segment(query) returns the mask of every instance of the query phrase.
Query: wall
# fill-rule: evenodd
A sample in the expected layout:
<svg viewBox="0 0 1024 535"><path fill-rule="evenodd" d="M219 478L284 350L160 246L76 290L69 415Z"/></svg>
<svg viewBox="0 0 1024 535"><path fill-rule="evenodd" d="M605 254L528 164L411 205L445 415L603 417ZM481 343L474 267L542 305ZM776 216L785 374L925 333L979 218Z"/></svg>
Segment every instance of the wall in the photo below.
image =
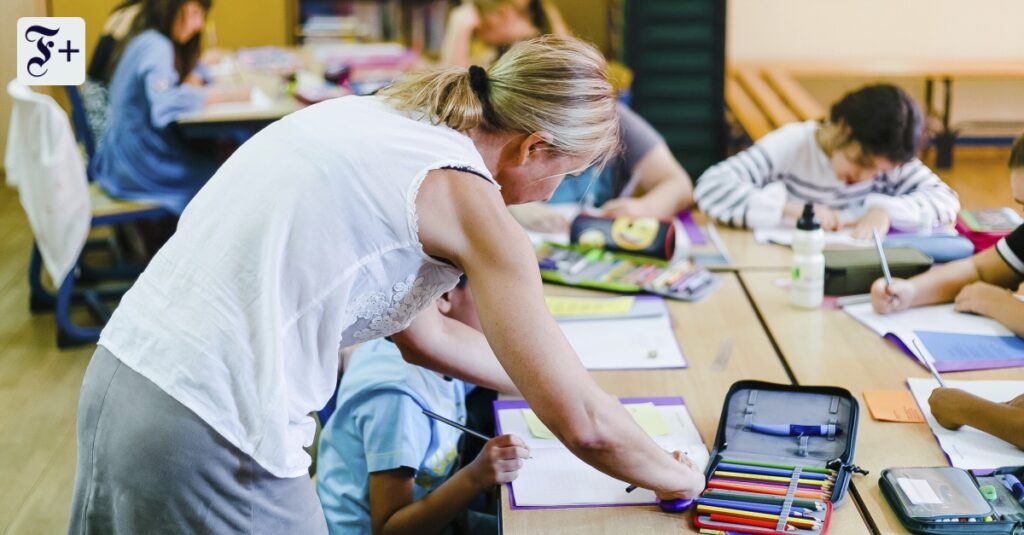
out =
<svg viewBox="0 0 1024 535"><path fill-rule="evenodd" d="M18 18L29 16L46 16L46 0L3 0L4 22L0 27L0 152L5 150L8 134L8 126L10 119L11 101L6 92L6 84L17 76L16 57L16 22ZM4 165L0 155L0 171Z"/></svg>

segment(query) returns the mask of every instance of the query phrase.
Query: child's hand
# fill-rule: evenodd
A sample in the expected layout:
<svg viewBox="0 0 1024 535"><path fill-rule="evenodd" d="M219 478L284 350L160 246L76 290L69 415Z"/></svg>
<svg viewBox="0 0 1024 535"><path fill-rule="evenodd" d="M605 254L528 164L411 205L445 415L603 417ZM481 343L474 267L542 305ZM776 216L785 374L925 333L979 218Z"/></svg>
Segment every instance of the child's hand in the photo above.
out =
<svg viewBox="0 0 1024 535"><path fill-rule="evenodd" d="M976 282L963 287L955 299L954 307L956 311L976 314L988 317L993 317L993 311L1012 303L1016 300L1009 290L984 282Z"/></svg>
<svg viewBox="0 0 1024 535"><path fill-rule="evenodd" d="M531 203L517 206L510 206L509 209L515 219L521 223L526 229L537 232L568 232L569 228L569 222L563 215L547 206L542 203Z"/></svg>
<svg viewBox="0 0 1024 535"><path fill-rule="evenodd" d="M654 217L653 212L642 198L617 198L607 201L601 208L605 217L629 217L633 218L640 217Z"/></svg>
<svg viewBox="0 0 1024 535"><path fill-rule="evenodd" d="M481 489L486 489L501 484L508 483L516 479L519 470L523 465L523 460L529 458L529 449L521 439L513 435L503 435L489 440L479 454L465 469L471 471L474 480Z"/></svg>
<svg viewBox="0 0 1024 535"><path fill-rule="evenodd" d="M450 31L454 31L469 34L480 25L480 17L475 5L471 2L465 2L452 10L449 19Z"/></svg>
<svg viewBox="0 0 1024 535"><path fill-rule="evenodd" d="M892 285L888 285L884 278L879 278L872 285L870 290L872 306L877 313L884 314L901 311L909 308L913 301L916 290L913 284L904 279L894 278Z"/></svg>
<svg viewBox="0 0 1024 535"><path fill-rule="evenodd" d="M691 499L698 495L705 487L705 480L703 474L698 466L690 459L686 455L679 451L674 451L670 454L675 460L687 466L690 470L690 477L683 489L670 493L656 492L656 495L659 500Z"/></svg>
<svg viewBox="0 0 1024 535"><path fill-rule="evenodd" d="M841 229L840 212L819 204L814 206L815 214L823 230L830 231L836 231ZM799 220L802 215L804 203L797 201L788 201L783 212L784 216Z"/></svg>
<svg viewBox="0 0 1024 535"><path fill-rule="evenodd" d="M939 424L948 429L953 430L957 430L964 425L962 418L959 414L958 408L962 406L965 399L969 398L970 394L962 390L950 388L937 388L931 394L929 400L930 409L933 416Z"/></svg>
<svg viewBox="0 0 1024 535"><path fill-rule="evenodd" d="M879 208L871 208L856 222L852 234L855 239L868 239L872 238L872 230L876 229L879 235L884 237L889 231L891 224L890 218L886 212Z"/></svg>

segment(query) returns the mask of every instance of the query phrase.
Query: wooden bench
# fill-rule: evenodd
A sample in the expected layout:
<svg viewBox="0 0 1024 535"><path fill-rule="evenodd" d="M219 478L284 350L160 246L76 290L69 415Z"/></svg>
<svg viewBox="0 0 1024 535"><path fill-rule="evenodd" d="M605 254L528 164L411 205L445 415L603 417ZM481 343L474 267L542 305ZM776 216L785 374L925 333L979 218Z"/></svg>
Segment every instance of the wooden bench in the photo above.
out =
<svg viewBox="0 0 1024 535"><path fill-rule="evenodd" d="M725 85L725 100L732 113L751 139L755 141L769 132L787 123L821 118L825 116L825 110L786 70L777 68L763 68L752 65L734 65L728 69Z"/></svg>

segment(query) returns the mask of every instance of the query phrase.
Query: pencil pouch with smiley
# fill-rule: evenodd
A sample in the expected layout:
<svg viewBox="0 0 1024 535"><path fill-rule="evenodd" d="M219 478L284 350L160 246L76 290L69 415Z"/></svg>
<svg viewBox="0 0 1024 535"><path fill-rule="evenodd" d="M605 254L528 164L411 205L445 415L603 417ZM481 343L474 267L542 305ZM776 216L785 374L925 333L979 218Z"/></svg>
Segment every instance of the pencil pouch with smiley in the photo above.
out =
<svg viewBox="0 0 1024 535"><path fill-rule="evenodd" d="M629 218L631 217L607 218L588 215L580 215L573 220L570 231L570 242L578 245L583 249L601 249L607 251L625 253L667 260L672 259L676 251L676 230L674 224L651 217Z"/></svg>

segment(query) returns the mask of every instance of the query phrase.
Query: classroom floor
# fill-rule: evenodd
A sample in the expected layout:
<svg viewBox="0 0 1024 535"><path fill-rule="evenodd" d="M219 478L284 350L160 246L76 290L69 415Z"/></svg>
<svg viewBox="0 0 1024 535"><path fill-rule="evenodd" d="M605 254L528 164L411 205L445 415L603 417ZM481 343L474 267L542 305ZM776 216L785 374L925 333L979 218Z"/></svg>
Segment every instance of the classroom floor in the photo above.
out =
<svg viewBox="0 0 1024 535"><path fill-rule="evenodd" d="M0 532L9 534L60 533L65 531L75 470L75 413L81 380L93 347L58 350L55 344L55 325L51 314L30 315L28 308L27 265L31 243L31 233L14 190L0 186L0 283L0 372ZM1013 205L1007 174L1007 149L970 148L957 151L954 169L938 173L960 193L963 207L976 208Z"/></svg>

